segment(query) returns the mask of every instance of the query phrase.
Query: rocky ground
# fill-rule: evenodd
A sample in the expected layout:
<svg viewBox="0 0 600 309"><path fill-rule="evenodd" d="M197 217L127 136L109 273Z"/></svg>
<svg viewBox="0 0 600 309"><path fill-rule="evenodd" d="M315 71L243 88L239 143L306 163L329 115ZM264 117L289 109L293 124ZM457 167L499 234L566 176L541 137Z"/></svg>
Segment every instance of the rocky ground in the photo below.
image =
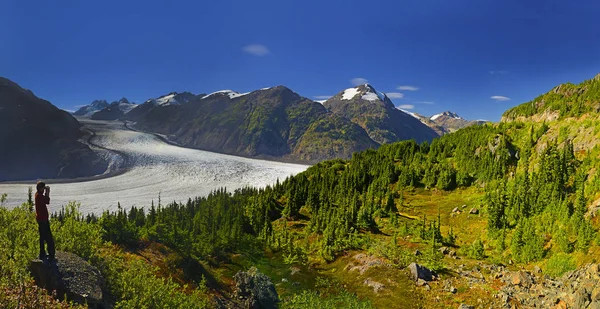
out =
<svg viewBox="0 0 600 309"><path fill-rule="evenodd" d="M473 287L478 285L492 288L492 299L485 300L479 299L479 303L474 305L461 304L458 308L505 308L509 309L518 308L554 308L558 309L575 308L589 308L600 309L600 266L596 264L589 264L567 273L558 278L553 278L543 273L540 268L534 267L534 271L520 270L509 270L506 266L482 264L469 268L464 265L459 265L450 272L455 275L431 275L429 270L422 266L413 263L407 269L417 286L430 293L446 293L457 294L457 286L464 284ZM438 295L432 298L439 300Z"/></svg>

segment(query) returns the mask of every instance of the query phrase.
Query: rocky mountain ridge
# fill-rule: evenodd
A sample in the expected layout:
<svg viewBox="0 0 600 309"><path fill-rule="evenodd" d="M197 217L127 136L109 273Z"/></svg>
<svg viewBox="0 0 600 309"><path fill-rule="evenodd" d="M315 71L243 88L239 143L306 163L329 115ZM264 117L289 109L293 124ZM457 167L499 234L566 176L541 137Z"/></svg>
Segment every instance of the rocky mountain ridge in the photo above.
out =
<svg viewBox="0 0 600 309"><path fill-rule="evenodd" d="M68 113L59 109L47 101L36 97L32 92L5 78L0 78L0 143L7 151L0 151L0 181L15 180L25 180L55 178L71 178L101 174L106 170L107 163L96 154L86 145L79 141L82 136L80 129L80 123Z"/></svg>

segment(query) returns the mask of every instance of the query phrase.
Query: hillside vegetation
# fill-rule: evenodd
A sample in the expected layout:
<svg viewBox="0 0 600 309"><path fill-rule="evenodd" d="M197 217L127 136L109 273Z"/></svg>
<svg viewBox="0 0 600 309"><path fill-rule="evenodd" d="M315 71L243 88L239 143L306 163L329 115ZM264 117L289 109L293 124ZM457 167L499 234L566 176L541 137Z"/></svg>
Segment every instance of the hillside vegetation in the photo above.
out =
<svg viewBox="0 0 600 309"><path fill-rule="evenodd" d="M463 281L457 268L482 266L484 262L516 268L540 266L545 274L558 276L594 259L595 253L600 251L597 216L600 180L597 170L600 148L575 148L575 133L585 127L585 122L566 119L538 122L528 118L469 127L428 142L403 141L352 154L352 159L324 161L295 176L262 189L246 188L230 192L222 188L205 197L190 198L187 203L152 203L143 209L135 207L83 218L72 206L55 216L53 226L61 249L77 253L89 259L103 270L120 305L150 306L151 297L139 299L124 288L137 283L143 296L153 284L170 302L172 309L192 301L197 306L209 306L215 298L237 304L231 297L233 273L254 265L274 280L284 308L388 308L394 306L410 308L438 308L457 307L462 301L488 307L496 305L494 295L500 281ZM0 267L4 284L21 284L28 280L21 263L35 254L35 227L26 205L11 211L0 209L0 241L7 244ZM430 293L408 281L404 269L414 261L439 273L444 280L453 280L457 286L451 294ZM162 247L173 255L157 259L162 268L143 272L142 262L130 263L148 254L148 244ZM443 246L451 249L460 260L444 256L438 249ZM594 106L596 94L578 98ZM10 237L16 233L27 235L18 244ZM565 123L571 126L560 134ZM585 113L579 117L594 117Z"/></svg>

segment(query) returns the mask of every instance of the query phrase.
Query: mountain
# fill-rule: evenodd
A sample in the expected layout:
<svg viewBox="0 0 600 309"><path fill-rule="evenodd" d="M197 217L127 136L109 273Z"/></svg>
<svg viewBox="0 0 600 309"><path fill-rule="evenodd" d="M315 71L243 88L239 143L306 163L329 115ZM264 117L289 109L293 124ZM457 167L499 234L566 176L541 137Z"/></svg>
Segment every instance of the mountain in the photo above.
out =
<svg viewBox="0 0 600 309"><path fill-rule="evenodd" d="M96 100L91 103L91 104L84 106L80 108L75 112L72 115L79 116L89 117L96 112L101 110L109 106L108 102L105 100Z"/></svg>
<svg viewBox="0 0 600 309"><path fill-rule="evenodd" d="M376 91L370 84L366 84L344 90L323 103L326 108L335 114L345 118L357 124L365 130L371 139L380 144L386 143L390 143L402 140L414 139L418 142L426 141L430 141L434 138L439 136L436 132L414 117L396 108L389 98L384 93Z"/></svg>
<svg viewBox="0 0 600 309"><path fill-rule="evenodd" d="M159 97L146 100L145 102L129 112L122 118L124 119L136 121L145 117L154 117L147 114L151 111L158 114L169 114L172 109L180 105L189 103L197 97L197 96L189 92L179 93L175 92L170 93ZM200 94L199 97L205 96L204 94ZM166 117L164 115L159 117Z"/></svg>
<svg viewBox="0 0 600 309"><path fill-rule="evenodd" d="M468 126L486 123L488 121L480 120L476 120L472 121L464 119L457 114L450 111L446 111L432 116L428 119L431 121L437 126L442 127L446 133L450 133L462 128L468 127Z"/></svg>
<svg viewBox="0 0 600 309"><path fill-rule="evenodd" d="M55 178L70 178L100 174L106 170L107 163L96 155L89 147L78 141L81 135L79 122L68 113L59 109L47 101L37 97L30 91L22 88L14 82L0 77L0 144L4 148L0 153L0 181L15 180L25 180Z"/></svg>
<svg viewBox="0 0 600 309"><path fill-rule="evenodd" d="M345 119L327 111L322 105L305 98L282 85L246 93L224 90L193 98L188 104L161 106L152 106L151 102L144 103L139 111L135 110L124 118L136 121L135 127L140 129L168 135L171 140L187 147L238 155L250 156L281 157L293 160L314 161L336 157L350 157L353 152L378 147L376 143L358 126Z"/></svg>
<svg viewBox="0 0 600 309"><path fill-rule="evenodd" d="M123 98L118 101L113 102L108 106L103 109L92 114L90 118L94 120L114 120L118 119L123 118L124 115L128 113L132 110L138 107L139 104L131 103L125 98Z"/></svg>

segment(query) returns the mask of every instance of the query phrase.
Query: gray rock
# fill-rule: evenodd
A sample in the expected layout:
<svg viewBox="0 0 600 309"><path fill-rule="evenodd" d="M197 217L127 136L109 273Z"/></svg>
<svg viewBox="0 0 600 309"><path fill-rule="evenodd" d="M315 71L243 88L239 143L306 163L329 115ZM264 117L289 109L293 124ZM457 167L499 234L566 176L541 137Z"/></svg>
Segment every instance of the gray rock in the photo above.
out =
<svg viewBox="0 0 600 309"><path fill-rule="evenodd" d="M407 267L411 274L412 279L416 282L420 279L422 279L426 281L432 281L435 274L434 272L423 266L415 263L413 262Z"/></svg>
<svg viewBox="0 0 600 309"><path fill-rule="evenodd" d="M457 292L457 287L456 289L453 285L451 288L450 286L449 292L453 294L456 294Z"/></svg>
<svg viewBox="0 0 600 309"><path fill-rule="evenodd" d="M414 255L417 256L423 255L422 254L418 249L414 251Z"/></svg>
<svg viewBox="0 0 600 309"><path fill-rule="evenodd" d="M104 279L99 270L78 256L74 254L66 252L56 252L56 262L48 263L47 261L35 260L30 263L29 269L37 285L49 291L56 291L57 297L61 298L66 296L68 300L81 304L87 304L89 308L103 308L108 306L104 299Z"/></svg>
<svg viewBox="0 0 600 309"><path fill-rule="evenodd" d="M464 304L462 304L457 308L460 309L475 309L475 307L471 305L469 305L462 303Z"/></svg>
<svg viewBox="0 0 600 309"><path fill-rule="evenodd" d="M416 281L416 285L419 286L423 286L428 285L427 281L426 281L423 279L420 278Z"/></svg>
<svg viewBox="0 0 600 309"><path fill-rule="evenodd" d="M469 214L473 214L475 215L479 214L479 210L476 208L472 208L469 212Z"/></svg>
<svg viewBox="0 0 600 309"><path fill-rule="evenodd" d="M533 269L534 273L542 273L542 271L540 267L536 265Z"/></svg>
<svg viewBox="0 0 600 309"><path fill-rule="evenodd" d="M455 207L452 211L452 213L460 213L461 212L458 207Z"/></svg>
<svg viewBox="0 0 600 309"><path fill-rule="evenodd" d="M235 296L243 301L246 308L259 309L276 308L279 301L278 295L274 285L269 277L263 274L254 267L245 272L240 271L234 275L235 285Z"/></svg>

